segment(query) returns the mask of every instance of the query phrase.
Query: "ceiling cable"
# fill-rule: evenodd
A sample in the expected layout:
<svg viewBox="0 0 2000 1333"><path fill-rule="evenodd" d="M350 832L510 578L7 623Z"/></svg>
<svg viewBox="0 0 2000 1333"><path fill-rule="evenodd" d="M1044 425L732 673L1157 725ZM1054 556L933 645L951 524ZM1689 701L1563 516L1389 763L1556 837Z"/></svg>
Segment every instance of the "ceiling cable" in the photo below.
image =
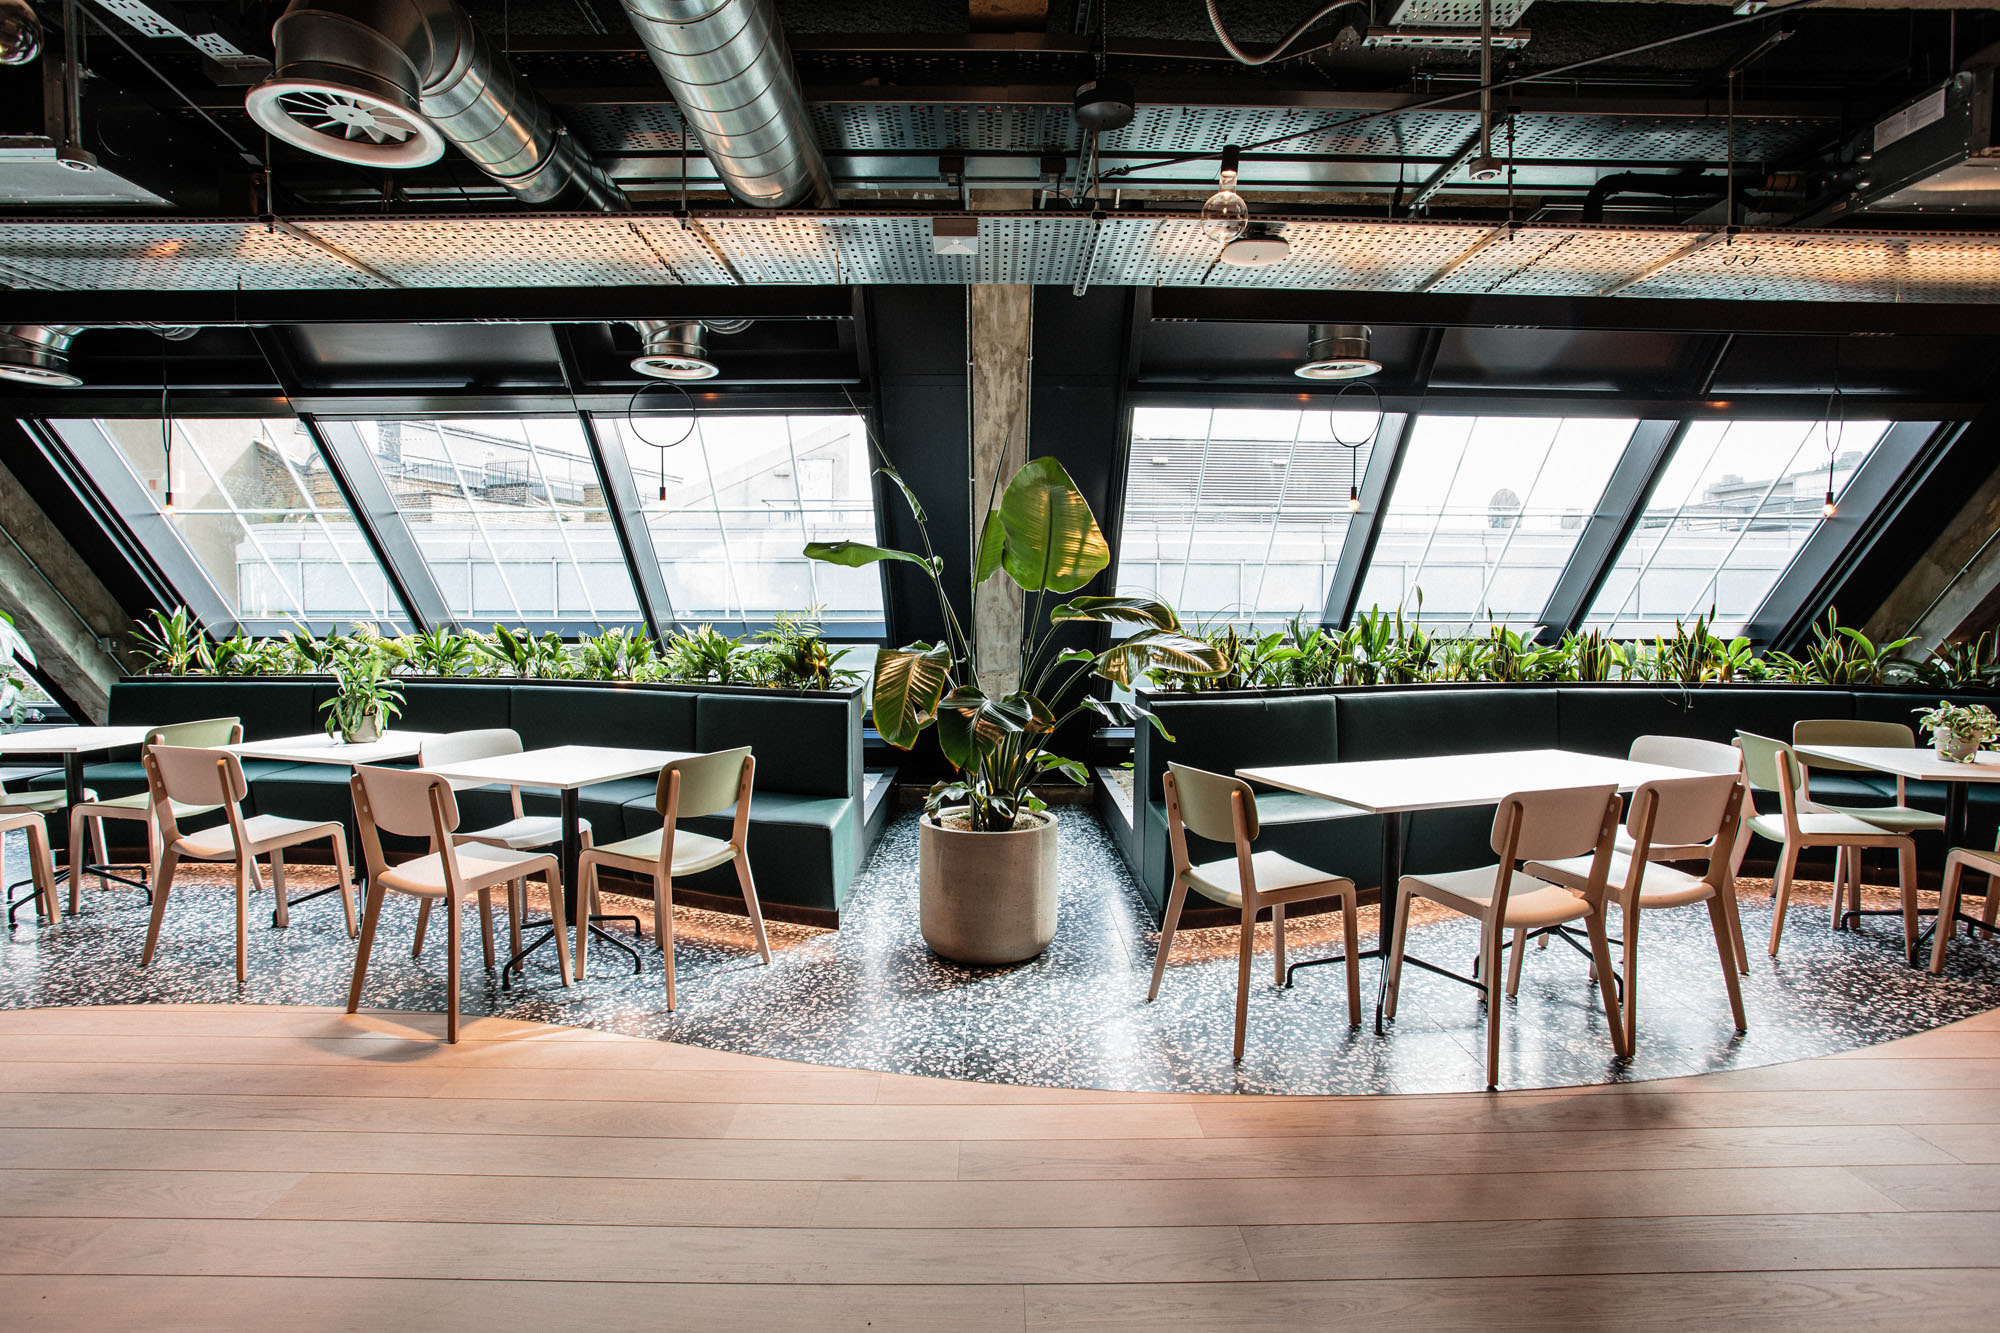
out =
<svg viewBox="0 0 2000 1333"><path fill-rule="evenodd" d="M1274 47L1263 55L1254 55L1244 50L1229 33L1221 17L1218 0L1207 0L1206 5L1209 21L1218 41L1234 60L1248 66L1261 66L1285 57L1287 52L1311 27L1340 10L1351 7L1366 7L1365 0L1339 0L1322 8L1310 16ZM1294 54L1301 56L1312 53L1308 51ZM1324 49L1323 45L1312 50Z"/></svg>

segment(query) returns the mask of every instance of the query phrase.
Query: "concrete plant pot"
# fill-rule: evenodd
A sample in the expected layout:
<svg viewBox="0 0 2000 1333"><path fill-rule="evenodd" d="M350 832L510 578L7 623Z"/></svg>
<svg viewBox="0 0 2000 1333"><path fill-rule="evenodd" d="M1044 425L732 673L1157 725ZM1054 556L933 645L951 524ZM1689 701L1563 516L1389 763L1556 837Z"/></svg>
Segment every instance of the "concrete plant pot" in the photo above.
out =
<svg viewBox="0 0 2000 1333"><path fill-rule="evenodd" d="M920 924L923 937L933 953L952 961L981 967L1025 962L1039 955L1052 940L1056 930L1058 825L1052 814L1030 815L1036 826L1000 833L964 831L943 826L926 813L920 823ZM964 813L960 810L947 810L945 816Z"/></svg>

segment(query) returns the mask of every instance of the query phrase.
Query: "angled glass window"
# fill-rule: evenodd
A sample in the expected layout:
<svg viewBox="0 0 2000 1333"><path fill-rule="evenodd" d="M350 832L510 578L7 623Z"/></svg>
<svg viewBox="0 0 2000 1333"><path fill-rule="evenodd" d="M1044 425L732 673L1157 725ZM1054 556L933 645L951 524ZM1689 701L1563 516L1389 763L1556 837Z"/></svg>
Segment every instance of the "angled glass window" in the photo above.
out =
<svg viewBox="0 0 2000 1333"><path fill-rule="evenodd" d="M354 422L453 616L475 628L491 622L635 625L642 619L635 591L581 424L574 416L497 419L387 419Z"/></svg>
<svg viewBox="0 0 2000 1333"><path fill-rule="evenodd" d="M155 559L164 570L199 568L229 614L254 629L300 620L314 624L366 620L397 628L408 624L404 612L305 424L292 418L178 419L173 422L171 487L160 421L156 418L50 422L94 481L146 542L159 542L169 530L184 548L180 559ZM208 601L194 588L175 588L191 607ZM164 509L169 489L174 507Z"/></svg>
<svg viewBox="0 0 2000 1333"><path fill-rule="evenodd" d="M1635 419L1480 417L1427 415L1416 421L1386 509L1357 605L1415 612L1420 598L1424 624L1440 629L1511 624L1524 630L1536 625L1637 424Z"/></svg>
<svg viewBox="0 0 2000 1333"><path fill-rule="evenodd" d="M1821 421L1703 421L1688 425L1645 508L1585 618L1584 624L1622 638L1652 635L1713 611L1716 634L1738 634L1821 521L1831 458L1833 489L1838 497L1886 432L1886 422L1850 422L1829 428Z"/></svg>
<svg viewBox="0 0 2000 1333"><path fill-rule="evenodd" d="M630 467L677 622L750 626L816 606L827 625L879 627L884 620L882 580L877 567L850 569L809 561L802 554L806 542L847 540L877 543L873 474L863 423L854 414L745 415L710 413L696 416L597 417L597 429L608 450L625 459Z"/></svg>
<svg viewBox="0 0 2000 1333"><path fill-rule="evenodd" d="M1192 624L1221 619L1247 620L1271 627L1302 613L1311 624L1320 619L1328 586L1347 535L1350 491L1366 473L1380 416L1374 410L1150 408L1135 408L1116 577L1120 592L1156 594Z"/></svg>

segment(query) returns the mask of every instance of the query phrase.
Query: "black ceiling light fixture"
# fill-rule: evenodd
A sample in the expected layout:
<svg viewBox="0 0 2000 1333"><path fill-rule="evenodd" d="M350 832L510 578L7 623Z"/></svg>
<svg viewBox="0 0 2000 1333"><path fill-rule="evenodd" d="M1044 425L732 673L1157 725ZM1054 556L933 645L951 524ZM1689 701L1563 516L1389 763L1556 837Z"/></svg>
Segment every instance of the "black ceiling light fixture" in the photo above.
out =
<svg viewBox="0 0 2000 1333"><path fill-rule="evenodd" d="M173 424L169 399L168 334L162 330L160 337L161 399L161 419L163 462L163 488L162 513L171 519L175 509L173 494L171 440Z"/></svg>
<svg viewBox="0 0 2000 1333"><path fill-rule="evenodd" d="M660 379L655 382L641 385L632 395L625 410L625 424L630 433L640 444L657 450L659 474L658 503L664 507L668 499L667 451L684 443L694 434L698 423L698 406L695 399L682 384L673 379ZM665 431L659 439L649 438L639 427L640 398L647 392L662 387L672 387L680 393L685 402L687 414L686 427L676 436L667 439Z"/></svg>
<svg viewBox="0 0 2000 1333"><path fill-rule="evenodd" d="M1350 514L1358 513L1361 507L1358 485L1358 450L1365 445L1372 446L1379 432L1383 417L1383 409L1379 391L1364 379L1351 378L1336 395L1334 405L1328 412L1329 429L1333 442L1348 451L1350 480L1350 491L1347 508ZM1358 388L1365 390L1373 400L1373 419L1368 430L1351 440L1343 436L1338 420L1344 400L1351 391Z"/></svg>
<svg viewBox="0 0 2000 1333"><path fill-rule="evenodd" d="M1351 324L1314 324L1309 326L1307 359L1293 369L1298 378L1317 381L1355 380L1375 375L1381 371L1383 365L1371 355L1371 331L1367 326Z"/></svg>
<svg viewBox="0 0 2000 1333"><path fill-rule="evenodd" d="M1084 131L1093 135L1116 131L1130 124L1136 113L1136 101L1133 88L1127 81L1107 72L1108 5L1100 5L1099 22L1094 49L1094 71L1091 77L1076 88L1073 100L1073 117Z"/></svg>
<svg viewBox="0 0 2000 1333"><path fill-rule="evenodd" d="M1836 517L1835 475L1837 452L1844 441L1845 425L1845 407L1841 381L1841 341L1837 336L1834 341L1834 370L1833 383L1826 411L1821 422L1822 437L1827 453L1827 481L1821 515L1825 521Z"/></svg>

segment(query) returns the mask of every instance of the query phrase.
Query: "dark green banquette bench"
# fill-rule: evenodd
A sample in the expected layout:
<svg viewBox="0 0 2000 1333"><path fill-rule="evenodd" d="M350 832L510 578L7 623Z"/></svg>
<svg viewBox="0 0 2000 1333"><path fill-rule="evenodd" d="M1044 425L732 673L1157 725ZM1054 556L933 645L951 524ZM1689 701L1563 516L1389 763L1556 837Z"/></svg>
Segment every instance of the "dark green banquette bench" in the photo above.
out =
<svg viewBox="0 0 2000 1333"><path fill-rule="evenodd" d="M773 915L833 925L856 872L889 813L890 774L863 771L860 692L806 692L522 681L467 682L411 680L399 727L436 732L510 726L529 749L566 744L592 744L700 752L749 745L757 760L749 846L761 900ZM142 725L237 715L251 740L320 731L319 705L334 691L331 679L150 678L123 679L113 687L109 721ZM352 819L346 767L248 760L249 811L314 819ZM580 805L597 841L611 841L658 827L653 779L637 778L585 788ZM144 781L134 752L86 768L87 782L105 796L137 791ZM743 910L732 872L726 867L676 882L726 909ZM461 794L461 822L468 828L498 822L508 814L504 788ZM688 822L695 831L727 836L729 813ZM530 809L551 814L558 808L553 794L527 792Z"/></svg>

